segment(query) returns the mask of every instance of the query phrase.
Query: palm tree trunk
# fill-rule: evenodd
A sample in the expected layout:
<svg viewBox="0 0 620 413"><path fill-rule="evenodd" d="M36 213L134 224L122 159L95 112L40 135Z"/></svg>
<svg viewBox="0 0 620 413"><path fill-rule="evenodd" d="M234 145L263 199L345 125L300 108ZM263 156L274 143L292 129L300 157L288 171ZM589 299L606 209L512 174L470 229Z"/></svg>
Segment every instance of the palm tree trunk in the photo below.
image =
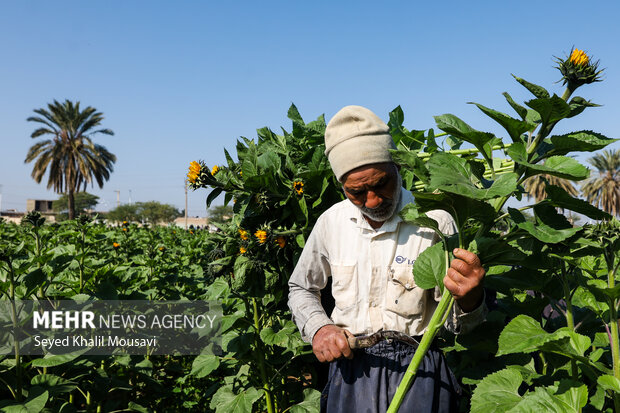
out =
<svg viewBox="0 0 620 413"><path fill-rule="evenodd" d="M68 205L68 218L71 220L75 218L75 207L74 196L74 192L72 188L71 187L68 191L67 195Z"/></svg>

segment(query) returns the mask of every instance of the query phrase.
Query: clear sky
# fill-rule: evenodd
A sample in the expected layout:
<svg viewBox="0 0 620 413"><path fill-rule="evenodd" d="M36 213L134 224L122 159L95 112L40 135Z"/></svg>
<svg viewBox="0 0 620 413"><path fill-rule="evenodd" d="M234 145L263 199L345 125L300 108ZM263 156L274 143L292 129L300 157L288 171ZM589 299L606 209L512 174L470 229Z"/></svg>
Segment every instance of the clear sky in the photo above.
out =
<svg viewBox="0 0 620 413"><path fill-rule="evenodd" d="M116 190L120 190L121 202L136 201L155 200L184 208L184 180L190 160L202 159L209 165L224 163L223 147L233 152L238 136L254 138L257 127L292 129L285 112L294 102L307 122L325 113L327 120L344 105L355 104L369 107L383 119L399 104L405 112L405 126L413 130L434 127L433 115L453 112L475 128L506 135L467 101L473 101L512 114L501 93L507 90L518 101L530 99L530 94L512 79L511 72L561 95L563 89L552 56L565 56L573 46L587 51L605 67L605 82L583 87L577 93L602 105L564 123L559 132L590 128L609 137L620 138L620 104L616 95L620 88L620 7L618 1L470 1L401 1L226 2L204 1L7 1L0 2L0 180L3 209L25 210L26 198L57 199L57 195L31 178L32 164L23 164L28 148L37 141L29 138L36 125L25 119L53 100L71 99L96 108L105 115L103 126L114 130L115 136L100 135L94 139L117 156L114 172L104 187L87 189L100 197L99 211L116 206ZM207 189L189 193L189 216L204 216ZM577 158L584 163L589 154Z"/></svg>

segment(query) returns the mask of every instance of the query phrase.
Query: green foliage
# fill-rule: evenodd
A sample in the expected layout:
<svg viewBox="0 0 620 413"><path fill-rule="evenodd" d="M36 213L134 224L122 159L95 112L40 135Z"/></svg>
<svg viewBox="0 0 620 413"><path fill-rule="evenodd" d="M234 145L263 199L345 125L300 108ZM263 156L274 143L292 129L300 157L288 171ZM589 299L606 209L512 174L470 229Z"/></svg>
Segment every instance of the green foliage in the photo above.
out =
<svg viewBox="0 0 620 413"><path fill-rule="evenodd" d="M233 210L232 206L228 205L220 205L209 208L208 213L209 220L212 222L217 222L221 223L226 221L230 219L233 215Z"/></svg>
<svg viewBox="0 0 620 413"><path fill-rule="evenodd" d="M212 263L216 245L207 231L188 231L163 227L145 228L130 224L114 228L84 219L47 225L37 212L26 216L22 225L0 222L0 300L14 299L29 300L80 298L85 299L194 300L206 299L207 287L213 284ZM206 356L152 356L147 359L143 356L84 356L78 352L64 355L29 356L9 357L0 355L0 411L113 411L129 409L136 411L196 411L209 404L214 391L209 391L219 380L208 372L220 361Z"/></svg>
<svg viewBox="0 0 620 413"><path fill-rule="evenodd" d="M174 206L167 204L163 204L156 201L150 201L146 202L138 202L131 204L127 204L121 205L110 211L105 216L108 221L115 222L121 222L125 221L132 222L138 222L152 224L169 223L182 215Z"/></svg>
<svg viewBox="0 0 620 413"><path fill-rule="evenodd" d="M76 192L74 195L74 208L77 215L86 214L95 208L98 203L99 197L85 192ZM61 217L68 218L68 195L62 194L59 199L53 202L52 207L55 212L59 213Z"/></svg>

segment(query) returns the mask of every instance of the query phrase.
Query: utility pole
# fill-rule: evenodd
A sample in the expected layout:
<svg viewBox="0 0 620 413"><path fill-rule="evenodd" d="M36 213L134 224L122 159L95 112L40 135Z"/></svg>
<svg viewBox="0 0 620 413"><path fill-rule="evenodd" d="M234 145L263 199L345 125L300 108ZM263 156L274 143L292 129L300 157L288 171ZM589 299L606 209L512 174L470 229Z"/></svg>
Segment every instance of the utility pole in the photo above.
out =
<svg viewBox="0 0 620 413"><path fill-rule="evenodd" d="M131 195L132 190L131 189L127 192L129 192L129 202L130 206L132 204L132 200Z"/></svg>
<svg viewBox="0 0 620 413"><path fill-rule="evenodd" d="M118 208L120 205L120 190L116 190L113 192L115 192L117 196L116 207Z"/></svg>
<svg viewBox="0 0 620 413"><path fill-rule="evenodd" d="M187 231L188 227L188 193L187 180L184 180L185 200L185 228Z"/></svg>

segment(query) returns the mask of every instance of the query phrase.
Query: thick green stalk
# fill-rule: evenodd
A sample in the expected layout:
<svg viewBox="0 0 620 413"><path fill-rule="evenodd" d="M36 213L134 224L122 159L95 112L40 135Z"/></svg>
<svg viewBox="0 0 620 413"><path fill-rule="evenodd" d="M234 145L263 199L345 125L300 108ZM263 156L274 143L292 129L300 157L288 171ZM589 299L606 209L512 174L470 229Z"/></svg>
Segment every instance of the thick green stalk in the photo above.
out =
<svg viewBox="0 0 620 413"><path fill-rule="evenodd" d="M422 361L439 330L443 325L447 316L451 310L454 300L450 292L445 288L441 299L436 309L422 338L404 375L388 408L387 413L396 413L403 401L405 396L412 384L418 369ZM449 265L449 253L445 249L445 255L446 271Z"/></svg>
<svg viewBox="0 0 620 413"><path fill-rule="evenodd" d="M617 299L612 299L610 302L610 321L611 341L610 343L612 352L613 368L614 376L620 380L620 343L618 327ZM608 284L609 288L615 288L615 272L610 268L608 276Z"/></svg>
<svg viewBox="0 0 620 413"><path fill-rule="evenodd" d="M6 262L8 267L9 281L9 299L11 303L11 312L13 329L15 357L14 355L16 374L16 398L18 402L22 400L22 389L23 385L22 380L22 373L20 352L17 319L17 313L15 303L15 279L11 259L7 259Z"/></svg>
<svg viewBox="0 0 620 413"><path fill-rule="evenodd" d="M443 324L443 321L451 309L454 301L454 299L449 291L445 289L440 301L419 344L400 384L399 385L386 413L396 413L405 397L412 384L418 369L432 342Z"/></svg>
<svg viewBox="0 0 620 413"><path fill-rule="evenodd" d="M565 263L562 262L561 268L562 272L562 283L564 291L564 298L566 305L566 310L565 315L567 323L567 327L572 331L575 331L575 327L573 311L572 303L571 298L572 298L571 293L569 288L567 276L565 268ZM578 380L578 372L577 365L575 360L571 360L571 375L573 380Z"/></svg>
<svg viewBox="0 0 620 413"><path fill-rule="evenodd" d="M272 398L272 392L268 382L267 377L265 366L264 353L261 351L257 351L256 354L259 367L259 371L263 384L263 388L265 392L265 395L268 413L275 413L274 404ZM258 308L256 298L252 298L253 312L254 325L256 332L256 336L258 336L261 330L260 325L258 313ZM257 343L259 340L257 337Z"/></svg>

